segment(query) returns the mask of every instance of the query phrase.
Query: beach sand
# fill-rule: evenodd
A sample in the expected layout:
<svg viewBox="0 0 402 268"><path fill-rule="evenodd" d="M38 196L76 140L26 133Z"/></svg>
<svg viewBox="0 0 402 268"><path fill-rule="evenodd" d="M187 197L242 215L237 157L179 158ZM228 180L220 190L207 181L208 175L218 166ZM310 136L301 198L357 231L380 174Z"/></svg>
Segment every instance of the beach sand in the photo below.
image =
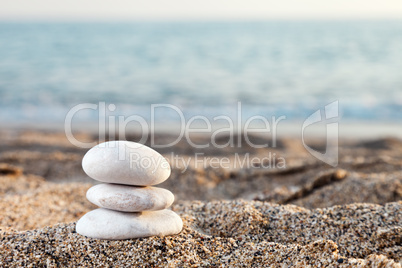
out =
<svg viewBox="0 0 402 268"><path fill-rule="evenodd" d="M66 138L62 131L0 130L0 267L42 266L53 267L76 266L151 266L165 267L228 266L279 267L283 266L342 267L402 267L402 140L395 138L378 138L370 140L340 139L339 166L332 167L311 156L297 138L278 139L276 148L255 149L242 139L240 147L194 149L184 139L173 147L157 149L170 161L173 168L171 178L159 186L170 189L177 199L172 207L184 220L184 230L175 236L145 238L120 241L109 241L90 239L75 233L75 222L87 212L95 208L85 197L86 190L96 183L82 172L81 161L87 149L76 148ZM214 160L229 158L228 168L213 168ZM96 142L98 135L80 132L80 139ZM156 140L163 143L173 139L168 134L157 134ZM254 166L238 164L246 157L256 160ZM321 149L325 147L322 141L310 141L310 147ZM201 144L209 141L209 137L199 136L195 140ZM127 140L138 140L138 134L127 135ZM221 137L218 141L226 144L228 137ZM203 162L197 161L195 154L201 159L210 158ZM254 136L255 143L265 141ZM285 159L285 165L278 165L281 159Z"/></svg>

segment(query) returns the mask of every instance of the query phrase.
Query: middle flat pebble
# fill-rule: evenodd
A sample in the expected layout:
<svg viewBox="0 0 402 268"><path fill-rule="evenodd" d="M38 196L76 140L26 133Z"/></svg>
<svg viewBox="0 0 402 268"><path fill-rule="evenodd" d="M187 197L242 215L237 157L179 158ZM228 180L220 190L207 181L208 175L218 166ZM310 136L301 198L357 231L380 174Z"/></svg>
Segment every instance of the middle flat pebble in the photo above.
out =
<svg viewBox="0 0 402 268"><path fill-rule="evenodd" d="M148 211L161 210L170 207L174 201L174 195L168 190L156 187L141 187L113 184L100 184L92 187L87 191L86 196L90 202L100 207L125 212L131 212Z"/></svg>

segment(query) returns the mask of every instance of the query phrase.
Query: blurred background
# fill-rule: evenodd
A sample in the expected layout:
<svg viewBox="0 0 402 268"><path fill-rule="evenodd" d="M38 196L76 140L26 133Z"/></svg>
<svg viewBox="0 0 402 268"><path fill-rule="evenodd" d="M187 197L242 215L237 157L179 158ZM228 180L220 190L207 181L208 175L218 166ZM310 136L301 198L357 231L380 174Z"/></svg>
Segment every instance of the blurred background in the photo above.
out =
<svg viewBox="0 0 402 268"><path fill-rule="evenodd" d="M115 115L127 115L140 114L149 120L150 104L167 103L180 107L186 116L203 115L210 117L223 114L234 115L239 101L246 116L261 115L268 117L285 115L288 120L301 120L328 103L338 100L342 122L386 122L400 127L402 115L402 3L398 1L341 1L326 4L318 0L300 1L232 1L227 3L210 1L196 3L182 0L164 1L82 1L74 0L63 4L46 0L0 1L0 121L3 125L50 124L61 126L69 109L80 103L98 103L102 101L116 105ZM97 121L97 111L76 115L75 121L88 122ZM164 113L155 119L165 122L176 121L177 117Z"/></svg>

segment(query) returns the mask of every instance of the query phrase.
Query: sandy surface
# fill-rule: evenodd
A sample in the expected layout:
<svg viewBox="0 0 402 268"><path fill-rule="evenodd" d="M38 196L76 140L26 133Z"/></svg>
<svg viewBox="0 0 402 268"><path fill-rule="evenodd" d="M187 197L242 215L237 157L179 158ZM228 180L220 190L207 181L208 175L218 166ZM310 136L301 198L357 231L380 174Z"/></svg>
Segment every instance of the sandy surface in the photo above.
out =
<svg viewBox="0 0 402 268"><path fill-rule="evenodd" d="M240 147L194 149L184 141L171 148L158 150L169 160L172 152L191 162L188 168L172 160L173 169L170 179L159 186L172 190L177 200L172 208L184 219L185 228L179 235L166 237L155 237L122 241L102 241L85 238L75 233L75 223L83 214L96 207L84 198L86 190L95 183L83 173L80 162L86 151L70 144L63 133L13 130L0 132L0 262L0 266L106 266L126 265L145 266L219 266L224 264L230 266L319 266L400 267L402 258L402 141L394 138L378 139L369 141L341 140L340 146L339 165L334 168L312 157L295 138L277 140L277 147L269 149L254 149L245 143ZM263 163L250 167L213 168L209 165L202 167L192 160L196 152L204 157L234 158L236 154L262 159L270 153L287 160L285 168L269 167ZM87 140L96 140L97 136L83 133L80 137ZM167 141L171 138L167 135L158 135L158 141ZM311 142L314 148L323 148L323 143ZM128 140L136 140L136 135L127 135ZM208 138L200 137L200 142Z"/></svg>

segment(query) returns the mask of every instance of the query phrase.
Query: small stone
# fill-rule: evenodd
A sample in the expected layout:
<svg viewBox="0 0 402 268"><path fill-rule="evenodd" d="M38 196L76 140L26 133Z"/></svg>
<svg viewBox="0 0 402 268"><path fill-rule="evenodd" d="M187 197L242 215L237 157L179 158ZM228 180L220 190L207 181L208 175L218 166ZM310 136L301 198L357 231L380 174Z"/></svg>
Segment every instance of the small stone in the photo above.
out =
<svg viewBox="0 0 402 268"><path fill-rule="evenodd" d="M110 141L98 145L89 150L85 155L82 162L82 166L87 175L94 179L102 182L142 186L146 186L159 184L166 180L170 175L171 171L170 166L164 157L154 150L144 145L138 143L126 141Z"/></svg>
<svg viewBox="0 0 402 268"><path fill-rule="evenodd" d="M183 224L182 220L175 212L166 209L158 211L136 212L120 212L102 208L100 208L89 212L82 217L76 224L76 231L80 234L91 238L100 239L116 240L123 239L128 239L153 236L164 236L178 234L182 230Z"/></svg>
<svg viewBox="0 0 402 268"><path fill-rule="evenodd" d="M334 173L333 178L336 180L342 180L346 178L348 174L349 173L345 170L343 169L339 169Z"/></svg>
<svg viewBox="0 0 402 268"><path fill-rule="evenodd" d="M160 210L170 207L174 200L174 195L168 190L155 187L143 187L112 184L100 184L92 187L87 191L86 196L89 201L100 207L125 212L135 212L155 210Z"/></svg>

